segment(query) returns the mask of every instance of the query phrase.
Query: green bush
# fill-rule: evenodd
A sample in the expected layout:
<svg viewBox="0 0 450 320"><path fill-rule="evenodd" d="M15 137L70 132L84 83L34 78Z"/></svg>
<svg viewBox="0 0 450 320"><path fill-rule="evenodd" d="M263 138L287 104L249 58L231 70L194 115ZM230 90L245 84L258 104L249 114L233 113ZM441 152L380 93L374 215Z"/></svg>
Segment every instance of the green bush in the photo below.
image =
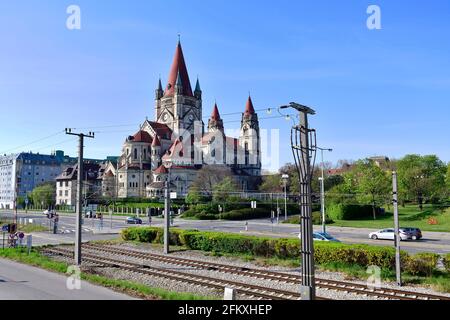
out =
<svg viewBox="0 0 450 320"><path fill-rule="evenodd" d="M445 255L443 259L443 263L447 272L450 272L450 253L449 253Z"/></svg>
<svg viewBox="0 0 450 320"><path fill-rule="evenodd" d="M431 276L436 268L439 258L439 254L429 253L420 253L413 256L409 256L404 262L404 270L412 275Z"/></svg>
<svg viewBox="0 0 450 320"><path fill-rule="evenodd" d="M220 215L222 216L220 217L225 220L245 220L249 219L266 218L270 218L271 214L270 210L268 210L264 208L258 208L254 209L248 208L243 209L233 210Z"/></svg>
<svg viewBox="0 0 450 320"><path fill-rule="evenodd" d="M233 234L214 232L185 231L177 229L171 229L171 243L177 245L182 245L192 250L200 250L210 252L247 254L265 257L292 258L296 259L300 258L300 242L296 239L286 239L266 238ZM376 265L382 268L393 268L395 265L395 249L388 247L374 247L367 245L349 245L338 243L325 243L315 242L315 263L322 264L331 262L335 263L356 264L363 267L367 267L371 265ZM145 228L130 228L122 230L122 239L129 241L136 241L162 243L163 237L163 230L158 228ZM411 267L415 268L423 266L423 262L418 262L413 266L407 265L404 271L408 271ZM402 256L404 260L408 260L408 254L402 251Z"/></svg>
<svg viewBox="0 0 450 320"><path fill-rule="evenodd" d="M334 203L329 205L326 212L328 213L329 217L333 220L355 220L367 218L373 216L373 211L371 205L358 205L338 204Z"/></svg>

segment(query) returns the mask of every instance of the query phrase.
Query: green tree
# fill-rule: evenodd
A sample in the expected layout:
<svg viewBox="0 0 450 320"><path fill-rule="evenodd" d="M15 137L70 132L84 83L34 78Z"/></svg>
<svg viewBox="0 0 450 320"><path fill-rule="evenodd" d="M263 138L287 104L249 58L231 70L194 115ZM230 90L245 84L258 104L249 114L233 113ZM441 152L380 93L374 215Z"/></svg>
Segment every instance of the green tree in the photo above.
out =
<svg viewBox="0 0 450 320"><path fill-rule="evenodd" d="M55 204L56 194L56 188L55 183L51 182L49 182L40 185L34 188L31 194L31 198L33 203L36 205L43 205L44 207L48 207Z"/></svg>
<svg viewBox="0 0 450 320"><path fill-rule="evenodd" d="M185 199L185 202L188 204L198 204L204 201L205 199L200 190L198 186L193 185L189 190L189 191Z"/></svg>
<svg viewBox="0 0 450 320"><path fill-rule="evenodd" d="M423 211L423 205L424 199L428 199L433 202L442 197L445 192L445 174L447 170L445 165L437 156L433 155L419 156L421 155L408 155L397 162L397 166L399 182L399 188L402 196L408 199L415 199L419 205L419 209Z"/></svg>
<svg viewBox="0 0 450 320"><path fill-rule="evenodd" d="M230 177L225 177L220 183L216 184L213 188L213 201L218 203L222 203L227 201L228 199L232 198L232 193L239 189L235 181Z"/></svg>
<svg viewBox="0 0 450 320"><path fill-rule="evenodd" d="M259 188L260 191L267 192L282 192L284 188L281 182L281 175L279 174L274 174L270 175L267 175L263 177L263 181Z"/></svg>
<svg viewBox="0 0 450 320"><path fill-rule="evenodd" d="M357 183L358 198L359 198L361 202L370 202L372 206L373 216L374 220L376 220L376 207L385 203L387 199L389 199L388 195L390 190L391 181L387 172L383 170L372 161L367 159L365 160L359 160L356 164L353 170L356 177Z"/></svg>
<svg viewBox="0 0 450 320"><path fill-rule="evenodd" d="M450 195L450 161L447 166L446 181L446 188L445 192L447 197L449 197Z"/></svg>
<svg viewBox="0 0 450 320"><path fill-rule="evenodd" d="M355 172L352 170L346 172L341 175L340 183L334 186L328 191L326 195L327 199L327 202L337 204L359 204L357 197L358 190L357 185L357 178Z"/></svg>

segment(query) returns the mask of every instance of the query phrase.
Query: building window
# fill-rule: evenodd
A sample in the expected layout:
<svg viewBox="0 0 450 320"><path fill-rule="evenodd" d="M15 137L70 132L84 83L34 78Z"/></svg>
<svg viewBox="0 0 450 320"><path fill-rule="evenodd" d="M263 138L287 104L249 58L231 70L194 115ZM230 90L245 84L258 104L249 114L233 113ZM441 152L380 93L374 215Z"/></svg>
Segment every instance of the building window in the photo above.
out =
<svg viewBox="0 0 450 320"><path fill-rule="evenodd" d="M135 147L134 152L134 158L136 161L137 157L137 150Z"/></svg>

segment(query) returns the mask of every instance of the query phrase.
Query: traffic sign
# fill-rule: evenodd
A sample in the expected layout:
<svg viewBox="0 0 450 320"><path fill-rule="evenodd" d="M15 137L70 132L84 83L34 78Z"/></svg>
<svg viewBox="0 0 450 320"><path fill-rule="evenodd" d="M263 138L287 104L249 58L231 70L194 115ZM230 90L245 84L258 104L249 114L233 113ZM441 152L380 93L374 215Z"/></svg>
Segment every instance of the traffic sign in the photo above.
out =
<svg viewBox="0 0 450 320"><path fill-rule="evenodd" d="M29 199L27 198L25 198L25 204L28 205L29 203Z"/></svg>
<svg viewBox="0 0 450 320"><path fill-rule="evenodd" d="M9 232L9 225L3 225L2 228L2 232Z"/></svg>

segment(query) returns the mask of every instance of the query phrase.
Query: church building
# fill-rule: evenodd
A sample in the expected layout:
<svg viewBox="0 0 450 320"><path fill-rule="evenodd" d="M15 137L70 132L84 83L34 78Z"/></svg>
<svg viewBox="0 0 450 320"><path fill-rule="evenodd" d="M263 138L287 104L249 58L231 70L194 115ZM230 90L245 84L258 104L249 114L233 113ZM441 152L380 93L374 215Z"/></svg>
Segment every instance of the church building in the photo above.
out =
<svg viewBox="0 0 450 320"><path fill-rule="evenodd" d="M227 137L217 103L213 107L212 113L208 121L206 131L203 119L202 92L198 78L193 92L180 41L178 43L167 83L164 89L160 78L155 94L154 121L145 120L138 132L127 138L123 145L121 155L118 161L117 176L118 189L117 194L119 198L137 197L144 198L160 197L164 195L165 182L168 175L167 163L170 163L170 189L180 197L185 196L201 168L208 165L228 166L232 173L241 191L255 190L260 180L261 172L261 147L259 121L250 96L248 97L241 120L239 138Z"/></svg>

